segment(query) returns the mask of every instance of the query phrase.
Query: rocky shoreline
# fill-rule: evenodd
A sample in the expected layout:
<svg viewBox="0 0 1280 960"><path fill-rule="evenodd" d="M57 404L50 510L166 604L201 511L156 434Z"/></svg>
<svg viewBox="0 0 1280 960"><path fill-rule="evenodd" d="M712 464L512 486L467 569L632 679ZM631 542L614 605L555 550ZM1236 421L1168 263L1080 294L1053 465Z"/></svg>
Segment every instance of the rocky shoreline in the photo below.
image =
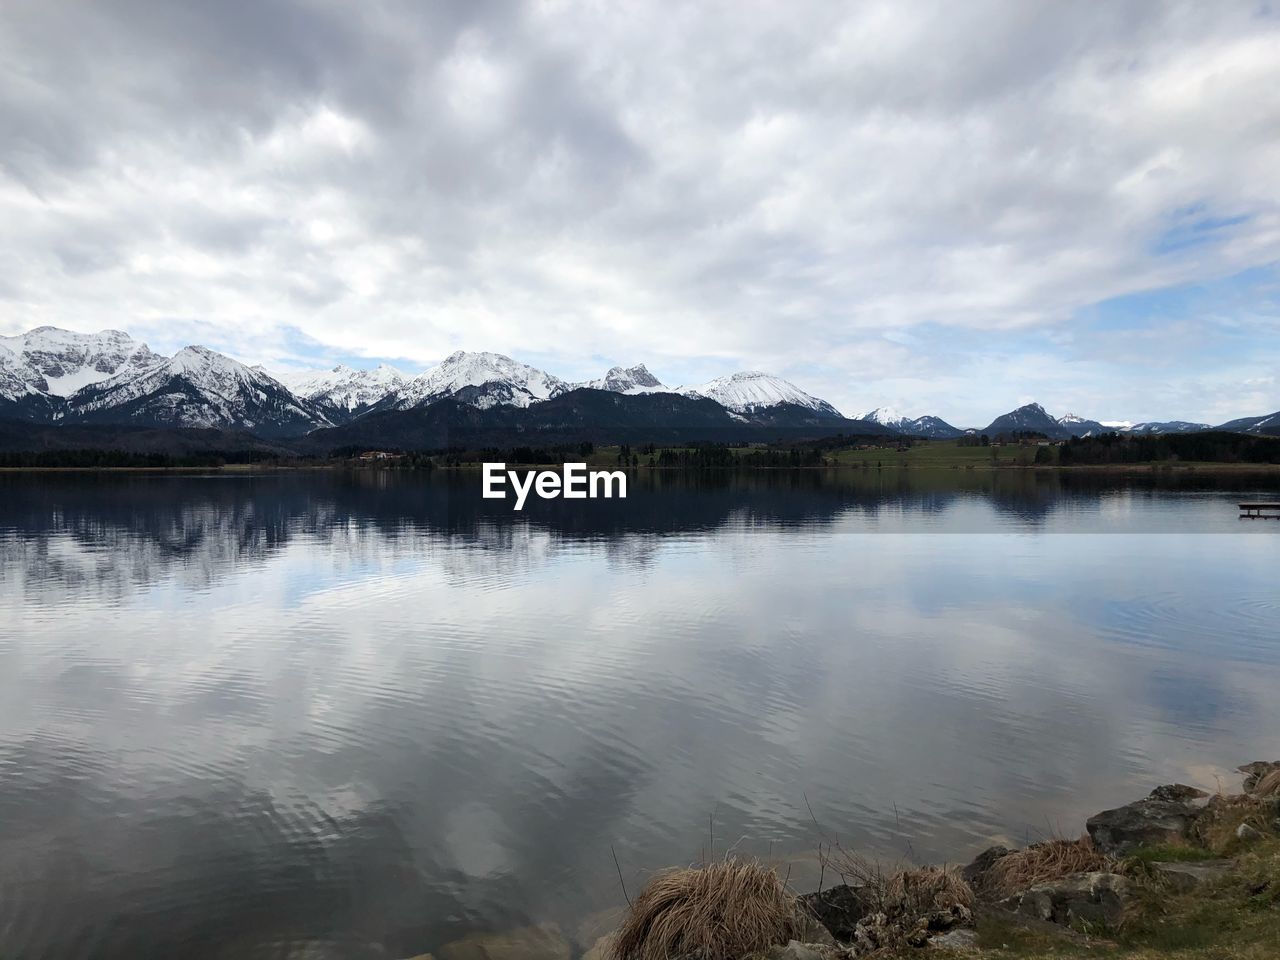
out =
<svg viewBox="0 0 1280 960"><path fill-rule="evenodd" d="M979 951L978 921L984 914L1068 941L1089 941L1119 929L1142 894L1181 895L1226 877L1238 865L1235 855L1260 842L1280 838L1280 761L1249 763L1237 769L1244 775L1241 794L1212 794L1180 783L1156 787L1147 797L1089 817L1084 837L1077 840L1052 840L1020 850L997 846L983 851L958 873L973 896L915 916L869 912L865 887L846 885L797 898L831 936L771 947L758 956L777 960L829 960L916 948L940 948L965 952Z"/></svg>
<svg viewBox="0 0 1280 960"><path fill-rule="evenodd" d="M891 872L837 849L826 863L840 883L795 897L770 868L751 861L730 860L655 875L622 916L619 927L575 948L554 924L496 935L472 935L412 960L707 960L852 960L859 957L929 955L1040 957L1087 948L1135 958L1166 955L1143 944L1144 930L1153 943L1179 927L1179 905L1196 906L1197 895L1227 910L1239 893L1243 920L1223 926L1274 945L1276 951L1255 953L1249 939L1239 953L1219 946L1194 957L1280 957L1280 760L1244 764L1242 792L1210 794L1182 784L1160 785L1146 797L1089 817L1081 838L1049 840L1020 849L998 846L982 851L966 867L917 867Z"/></svg>

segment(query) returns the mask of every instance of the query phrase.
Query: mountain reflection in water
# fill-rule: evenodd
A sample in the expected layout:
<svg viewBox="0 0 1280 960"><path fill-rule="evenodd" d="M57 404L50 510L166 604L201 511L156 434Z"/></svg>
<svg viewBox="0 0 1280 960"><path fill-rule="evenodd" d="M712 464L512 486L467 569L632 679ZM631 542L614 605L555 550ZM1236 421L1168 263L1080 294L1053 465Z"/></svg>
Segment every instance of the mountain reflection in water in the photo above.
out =
<svg viewBox="0 0 1280 960"><path fill-rule="evenodd" d="M581 919L621 902L611 845L631 885L652 868L699 858L714 817L716 845L791 861L797 884L808 881L818 836L807 806L844 845L893 858L960 859L993 841L1077 830L1085 815L1171 779L1211 784L1216 770L1274 752L1280 665L1276 570L1280 524L1240 524L1234 507L1240 493L1275 492L1262 480L1096 480L1054 473L860 471L689 476L638 474L626 501L531 502L522 513L479 497L479 477L322 473L207 477L13 475L0 477L0 955L54 957L409 956L471 932L555 921L571 936Z"/></svg>

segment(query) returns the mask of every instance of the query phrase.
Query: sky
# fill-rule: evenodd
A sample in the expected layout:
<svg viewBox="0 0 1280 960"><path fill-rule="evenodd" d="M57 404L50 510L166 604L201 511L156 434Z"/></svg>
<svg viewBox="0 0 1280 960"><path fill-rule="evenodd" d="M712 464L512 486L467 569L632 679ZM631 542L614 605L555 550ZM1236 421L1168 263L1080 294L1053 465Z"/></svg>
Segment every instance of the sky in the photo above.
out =
<svg viewBox="0 0 1280 960"><path fill-rule="evenodd" d="M386 361L416 373L458 349L499 351L574 381L642 361L667 384L695 383L739 369L767 369L855 415L881 405L975 425L1026 401L1098 419L1219 421L1280 410L1280 10L1270 2L1028 3L1023 0L727 3L223 0L5 0L0 22L0 335L46 324L77 330L124 329L165 353L198 342L279 371Z"/></svg>

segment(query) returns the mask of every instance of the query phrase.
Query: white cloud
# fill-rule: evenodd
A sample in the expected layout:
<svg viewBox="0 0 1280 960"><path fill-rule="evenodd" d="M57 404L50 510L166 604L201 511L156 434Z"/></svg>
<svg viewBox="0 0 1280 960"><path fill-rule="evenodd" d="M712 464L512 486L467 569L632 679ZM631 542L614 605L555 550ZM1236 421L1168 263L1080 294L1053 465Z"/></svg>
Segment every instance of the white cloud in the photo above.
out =
<svg viewBox="0 0 1280 960"><path fill-rule="evenodd" d="M129 328L168 348L212 331L254 360L295 360L286 345L296 329L335 351L427 363L459 347L539 355L568 378L594 374L598 358L648 363L671 380L706 377L736 366L775 368L853 412L885 400L975 423L1038 388L1044 374L1067 381L1118 377L1101 359L1052 357L1052 340L1080 326L1079 311L1108 298L1229 276L1280 261L1280 22L1250 2L1044 6L992 0L971 4L706 4L697 6L556 4L317 7L280 2L239 9L193 2L140 13L128 4L14 4L0 14L5 139L0 145L0 333L47 322L80 329ZM1274 371L1274 347L1221 360L1212 375L1230 382ZM945 376L946 389L894 397L907 372ZM1164 252L1169 230L1194 231L1197 220L1233 223ZM976 379L997 352L1008 354L1000 378ZM1163 410L1099 409L1098 416L1160 416ZM1078 407L1095 394L1063 386L1063 403ZM1143 402L1141 387L1112 402Z"/></svg>

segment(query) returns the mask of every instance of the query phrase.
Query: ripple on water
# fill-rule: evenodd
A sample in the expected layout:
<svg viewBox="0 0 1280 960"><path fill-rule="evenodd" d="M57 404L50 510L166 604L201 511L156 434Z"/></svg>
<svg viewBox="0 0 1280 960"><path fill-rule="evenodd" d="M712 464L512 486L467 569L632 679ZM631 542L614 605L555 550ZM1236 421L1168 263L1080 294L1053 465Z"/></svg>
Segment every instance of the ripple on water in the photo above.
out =
<svg viewBox="0 0 1280 960"><path fill-rule="evenodd" d="M1097 627L1104 638L1133 645L1207 656L1228 656L1235 660L1274 663L1280 618L1280 603L1273 599L1246 595L1218 595L1207 605L1205 596L1182 593L1162 592L1106 603L1105 616Z"/></svg>
<svg viewBox="0 0 1280 960"><path fill-rule="evenodd" d="M489 514L458 497L441 509L422 482L371 489L296 478L269 484L26 492L0 500L0 529L16 510L24 534L0 537L0 955L109 958L153 955L299 957L411 955L486 930L575 922L619 902L614 852L630 886L652 868L695 860L709 846L774 857L816 882L819 836L886 858L959 859L998 838L1019 841L1078 828L1084 816L1200 764L1247 759L1280 721L1277 607L1270 540L1162 537L1159 549L1125 539L1047 538L1039 531L1101 513L1087 498L1065 510L1043 491L1025 499L894 491L886 501L825 490L709 489L597 530ZM1107 505L1131 529L1158 522L1160 509L1207 511L1221 505L1143 497ZM874 531L1016 530L1018 537L878 536Z"/></svg>

